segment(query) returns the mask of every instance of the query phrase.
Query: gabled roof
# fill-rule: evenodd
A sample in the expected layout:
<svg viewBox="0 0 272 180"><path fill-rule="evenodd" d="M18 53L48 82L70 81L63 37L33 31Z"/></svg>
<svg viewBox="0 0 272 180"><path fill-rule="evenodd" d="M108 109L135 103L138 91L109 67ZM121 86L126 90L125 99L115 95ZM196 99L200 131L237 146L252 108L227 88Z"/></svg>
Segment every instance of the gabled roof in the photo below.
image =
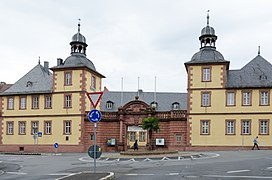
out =
<svg viewBox="0 0 272 180"><path fill-rule="evenodd" d="M6 90L10 87L12 86L12 84L8 84L1 82L0 83L0 93L5 91Z"/></svg>
<svg viewBox="0 0 272 180"><path fill-rule="evenodd" d="M38 64L31 70L20 79L8 89L0 94L1 95L9 95L28 94L48 93L52 92L53 85L52 87L53 82L52 73L47 69L42 66L43 65Z"/></svg>
<svg viewBox="0 0 272 180"><path fill-rule="evenodd" d="M260 55L257 55L257 56L242 68L239 70L230 70L228 71L226 88L243 88L268 87L272 87L272 65Z"/></svg>
<svg viewBox="0 0 272 180"><path fill-rule="evenodd" d="M121 94L123 94L123 102L122 106L131 101L135 100L135 96L138 96L138 92L130 92L112 91L105 91L103 94L101 101L101 110L104 111L114 112L118 111L118 108L121 107ZM156 101L158 105L156 111L168 111L172 110L172 104L175 103L179 103L180 105L180 110L187 110L187 93L180 93L160 92L156 92ZM154 102L154 92L146 92L140 91L139 94L139 101L143 101L149 105L153 102ZM109 102L113 102L114 104L112 109L107 109L106 107L106 103Z"/></svg>

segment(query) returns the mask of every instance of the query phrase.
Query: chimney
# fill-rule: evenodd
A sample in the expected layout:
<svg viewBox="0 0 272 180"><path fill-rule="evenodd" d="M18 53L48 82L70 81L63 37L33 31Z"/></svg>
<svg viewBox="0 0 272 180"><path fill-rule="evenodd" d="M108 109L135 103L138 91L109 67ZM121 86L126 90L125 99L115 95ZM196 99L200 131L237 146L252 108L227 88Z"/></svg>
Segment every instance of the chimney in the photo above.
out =
<svg viewBox="0 0 272 180"><path fill-rule="evenodd" d="M61 58L57 58L57 66L62 65L63 64L63 60Z"/></svg>
<svg viewBox="0 0 272 180"><path fill-rule="evenodd" d="M48 61L44 61L44 68L47 73L49 72L49 62Z"/></svg>

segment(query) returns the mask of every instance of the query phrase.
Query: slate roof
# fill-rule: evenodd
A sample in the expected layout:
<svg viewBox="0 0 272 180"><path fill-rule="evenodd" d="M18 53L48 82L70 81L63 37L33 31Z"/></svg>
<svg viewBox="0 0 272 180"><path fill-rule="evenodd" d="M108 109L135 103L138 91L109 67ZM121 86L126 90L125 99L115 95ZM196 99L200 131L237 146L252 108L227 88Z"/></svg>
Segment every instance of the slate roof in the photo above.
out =
<svg viewBox="0 0 272 180"><path fill-rule="evenodd" d="M172 104L176 102L180 104L180 110L187 110L187 93L181 93L161 92L156 92L156 101L158 104L156 111L168 111L172 110ZM101 101L101 110L104 111L114 112L118 111L118 108L121 107L121 91L105 91L103 94ZM144 92L140 91L139 96L139 101L143 101L148 104L150 105L152 101L153 103L154 101L154 92ZM135 100L135 96L137 96L139 92L123 92L123 105L124 105L129 102ZM109 100L110 101L114 103L113 108L109 110L109 109L106 108L106 104Z"/></svg>
<svg viewBox="0 0 272 180"><path fill-rule="evenodd" d="M260 55L257 55L257 56L242 68L239 70L230 70L228 71L226 88L243 88L268 87L272 87L272 65Z"/></svg>
<svg viewBox="0 0 272 180"><path fill-rule="evenodd" d="M0 93L6 90L10 87L12 86L12 84L8 84L1 82L0 85Z"/></svg>
<svg viewBox="0 0 272 180"><path fill-rule="evenodd" d="M4 92L0 93L0 95L10 95L29 94L49 93L53 92L52 91L53 86L53 80L52 73L42 66L43 65L38 64L14 84Z"/></svg>

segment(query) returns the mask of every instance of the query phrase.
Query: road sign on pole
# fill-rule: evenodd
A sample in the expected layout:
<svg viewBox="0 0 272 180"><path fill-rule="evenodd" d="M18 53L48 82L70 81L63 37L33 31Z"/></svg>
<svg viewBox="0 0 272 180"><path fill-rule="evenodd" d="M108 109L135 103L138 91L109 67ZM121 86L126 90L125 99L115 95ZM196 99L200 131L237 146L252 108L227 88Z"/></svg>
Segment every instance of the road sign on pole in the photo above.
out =
<svg viewBox="0 0 272 180"><path fill-rule="evenodd" d="M102 115L100 111L95 109L91 110L88 114L88 118L90 122L96 123L100 121L102 117Z"/></svg>
<svg viewBox="0 0 272 180"><path fill-rule="evenodd" d="M94 92L88 93L86 92L87 95L93 107L96 108L99 102L100 101L103 94L103 92Z"/></svg>

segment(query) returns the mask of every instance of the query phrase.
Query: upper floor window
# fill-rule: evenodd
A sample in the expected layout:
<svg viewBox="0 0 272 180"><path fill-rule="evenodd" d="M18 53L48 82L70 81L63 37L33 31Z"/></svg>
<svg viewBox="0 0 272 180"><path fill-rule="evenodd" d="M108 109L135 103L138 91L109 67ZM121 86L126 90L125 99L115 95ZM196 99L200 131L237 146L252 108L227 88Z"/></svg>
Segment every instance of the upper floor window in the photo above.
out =
<svg viewBox="0 0 272 180"><path fill-rule="evenodd" d="M264 135L268 135L269 133L269 121L267 120L259 120L259 134Z"/></svg>
<svg viewBox="0 0 272 180"><path fill-rule="evenodd" d="M113 109L113 104L115 104L111 101L107 101L106 104L106 109L110 109L108 110Z"/></svg>
<svg viewBox="0 0 272 180"><path fill-rule="evenodd" d="M71 94L67 94L65 95L64 106L66 108L71 108L72 106L72 95Z"/></svg>
<svg viewBox="0 0 272 180"><path fill-rule="evenodd" d="M251 91L245 91L243 92L242 93L242 105L246 106L250 106L251 104Z"/></svg>
<svg viewBox="0 0 272 180"><path fill-rule="evenodd" d="M20 97L20 103L19 101L20 105L19 109L23 109L21 110L26 109L26 97L24 96L22 97Z"/></svg>
<svg viewBox="0 0 272 180"><path fill-rule="evenodd" d="M8 103L7 109L9 110L13 110L14 108L14 98L12 97L8 97L7 101L8 101L7 105Z"/></svg>
<svg viewBox="0 0 272 180"><path fill-rule="evenodd" d="M235 133L235 120L226 120L226 134L229 135L234 135Z"/></svg>
<svg viewBox="0 0 272 180"><path fill-rule="evenodd" d="M229 106L235 106L235 93L233 92L227 92L226 97L227 95L226 100L226 105Z"/></svg>
<svg viewBox="0 0 272 180"><path fill-rule="evenodd" d="M158 103L154 101L152 102L151 103L151 107L155 109L157 109Z"/></svg>
<svg viewBox="0 0 272 180"><path fill-rule="evenodd" d="M202 81L211 81L211 71L210 67L203 67L202 70Z"/></svg>
<svg viewBox="0 0 272 180"><path fill-rule="evenodd" d="M242 130L242 134L244 135L248 135L251 134L251 121L249 120L242 120L242 124L241 122L242 128L241 126Z"/></svg>
<svg viewBox="0 0 272 180"><path fill-rule="evenodd" d="M51 108L52 108L52 96L50 95L45 95L45 107L46 109Z"/></svg>
<svg viewBox="0 0 272 180"><path fill-rule="evenodd" d="M96 77L95 76L91 76L91 90L95 90L96 88Z"/></svg>
<svg viewBox="0 0 272 180"><path fill-rule="evenodd" d="M72 85L72 72L70 71L66 71L64 74L64 79L65 77L64 81L65 79L65 85L67 86Z"/></svg>
<svg viewBox="0 0 272 180"><path fill-rule="evenodd" d="M201 95L201 106L205 107L210 106L211 106L211 92L202 92Z"/></svg>
<svg viewBox="0 0 272 180"><path fill-rule="evenodd" d="M32 96L32 109L38 109L39 107L39 96Z"/></svg>
<svg viewBox="0 0 272 180"><path fill-rule="evenodd" d="M260 105L266 106L264 105L269 105L269 91L260 91Z"/></svg>
<svg viewBox="0 0 272 180"><path fill-rule="evenodd" d="M210 120L201 120L201 130L200 134L205 135L209 135L210 133Z"/></svg>
<svg viewBox="0 0 272 180"><path fill-rule="evenodd" d="M177 102L176 102L172 104L172 109L175 110L179 110L180 108L180 104Z"/></svg>

